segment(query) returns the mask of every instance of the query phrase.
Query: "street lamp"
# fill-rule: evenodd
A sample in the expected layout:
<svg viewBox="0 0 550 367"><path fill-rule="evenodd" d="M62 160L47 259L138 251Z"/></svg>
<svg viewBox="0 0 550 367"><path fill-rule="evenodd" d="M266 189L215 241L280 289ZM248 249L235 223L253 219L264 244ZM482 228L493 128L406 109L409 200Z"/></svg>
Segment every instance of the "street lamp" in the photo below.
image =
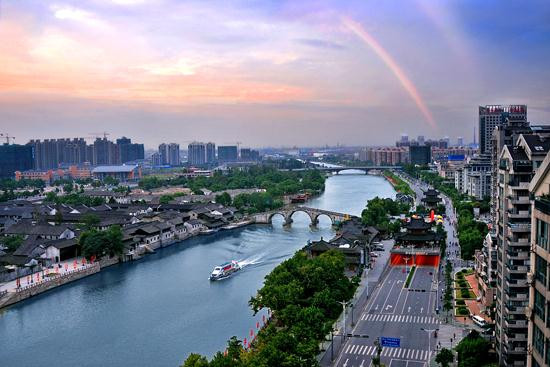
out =
<svg viewBox="0 0 550 367"><path fill-rule="evenodd" d="M343 308L343 340L345 340L346 334L346 307L348 302L344 301L341 301L340 304L342 304Z"/></svg>
<svg viewBox="0 0 550 367"><path fill-rule="evenodd" d="M433 332L439 330L437 329L429 329L421 328L420 330L426 331L428 334L429 349L428 352L431 353L431 336Z"/></svg>

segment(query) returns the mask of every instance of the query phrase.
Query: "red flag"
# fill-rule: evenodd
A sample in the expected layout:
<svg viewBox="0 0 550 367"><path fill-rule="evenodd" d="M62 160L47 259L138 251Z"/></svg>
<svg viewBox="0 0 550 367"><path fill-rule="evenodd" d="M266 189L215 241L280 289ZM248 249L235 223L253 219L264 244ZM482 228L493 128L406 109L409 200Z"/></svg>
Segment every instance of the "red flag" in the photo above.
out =
<svg viewBox="0 0 550 367"><path fill-rule="evenodd" d="M252 337L254 334L254 332L252 328L250 331L250 336Z"/></svg>
<svg viewBox="0 0 550 367"><path fill-rule="evenodd" d="M243 344L246 349L247 346L247 338L244 338Z"/></svg>
<svg viewBox="0 0 550 367"><path fill-rule="evenodd" d="M259 329L260 325L258 321L256 324L256 328Z"/></svg>

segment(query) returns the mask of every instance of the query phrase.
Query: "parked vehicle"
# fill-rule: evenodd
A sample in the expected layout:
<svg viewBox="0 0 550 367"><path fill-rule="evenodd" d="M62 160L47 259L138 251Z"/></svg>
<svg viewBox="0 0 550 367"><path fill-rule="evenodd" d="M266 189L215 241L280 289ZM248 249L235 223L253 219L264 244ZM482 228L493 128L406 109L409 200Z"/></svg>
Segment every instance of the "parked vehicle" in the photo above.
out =
<svg viewBox="0 0 550 367"><path fill-rule="evenodd" d="M477 315L473 315L472 318L473 322L477 325L481 327L485 327L487 324L487 322L481 317Z"/></svg>

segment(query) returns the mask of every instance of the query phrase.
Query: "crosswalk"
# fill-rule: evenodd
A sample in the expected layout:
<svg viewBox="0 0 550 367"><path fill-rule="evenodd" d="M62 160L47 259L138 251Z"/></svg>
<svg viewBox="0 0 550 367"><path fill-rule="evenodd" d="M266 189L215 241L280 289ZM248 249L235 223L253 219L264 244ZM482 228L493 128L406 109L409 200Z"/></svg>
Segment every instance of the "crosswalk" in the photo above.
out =
<svg viewBox="0 0 550 367"><path fill-rule="evenodd" d="M383 348L381 353L381 357L385 357L394 359L413 360L425 361L428 360L433 352L430 352L426 350L413 349L401 348ZM347 354L369 356L374 356L376 353L376 346L349 344L344 348L344 353Z"/></svg>
<svg viewBox="0 0 550 367"><path fill-rule="evenodd" d="M405 323L428 324L441 324L441 321L434 317L428 316L401 315L390 314L363 314L360 319L364 321L381 322L396 322Z"/></svg>

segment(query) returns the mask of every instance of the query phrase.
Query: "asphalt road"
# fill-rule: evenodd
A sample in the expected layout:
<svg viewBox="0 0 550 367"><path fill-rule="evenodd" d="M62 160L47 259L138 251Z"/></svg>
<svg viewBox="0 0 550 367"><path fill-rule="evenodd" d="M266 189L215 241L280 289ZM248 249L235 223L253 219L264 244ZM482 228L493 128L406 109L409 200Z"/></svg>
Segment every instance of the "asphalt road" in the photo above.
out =
<svg viewBox="0 0 550 367"><path fill-rule="evenodd" d="M385 337L400 338L400 348L383 347L380 360L388 366L424 366L435 349L437 343L432 331L439 328L440 322L435 316L433 312L436 301L435 282L436 275L434 267L420 267L416 269L414 276L408 289L403 288L406 278L405 267L397 266L391 268L376 288L353 329L346 332L355 335L368 335L368 338L354 337L347 337L340 354L335 361L334 366L350 367L354 366L363 367L369 366L376 353L374 342L377 337ZM428 333L421 329L433 330Z"/></svg>
<svg viewBox="0 0 550 367"><path fill-rule="evenodd" d="M371 365L372 359L376 354L375 339L382 337L400 338L399 348L382 347L381 362L390 367L417 367L428 366L430 358L434 355L438 341L433 331L440 328L441 322L434 311L442 308L441 299L444 289L443 265L439 269L431 267L418 267L408 289L403 288L407 274L403 266L390 267L375 289L371 291L370 299L360 314L354 328L345 332L354 335L365 335L369 337L347 337L335 358L333 366L344 367L367 367ZM466 265L460 259L460 249L455 229L456 217L450 200L442 195L447 209L444 225L447 232L447 257L455 268ZM416 203L420 205L423 192L430 187L423 183L408 179L412 189L417 193Z"/></svg>

